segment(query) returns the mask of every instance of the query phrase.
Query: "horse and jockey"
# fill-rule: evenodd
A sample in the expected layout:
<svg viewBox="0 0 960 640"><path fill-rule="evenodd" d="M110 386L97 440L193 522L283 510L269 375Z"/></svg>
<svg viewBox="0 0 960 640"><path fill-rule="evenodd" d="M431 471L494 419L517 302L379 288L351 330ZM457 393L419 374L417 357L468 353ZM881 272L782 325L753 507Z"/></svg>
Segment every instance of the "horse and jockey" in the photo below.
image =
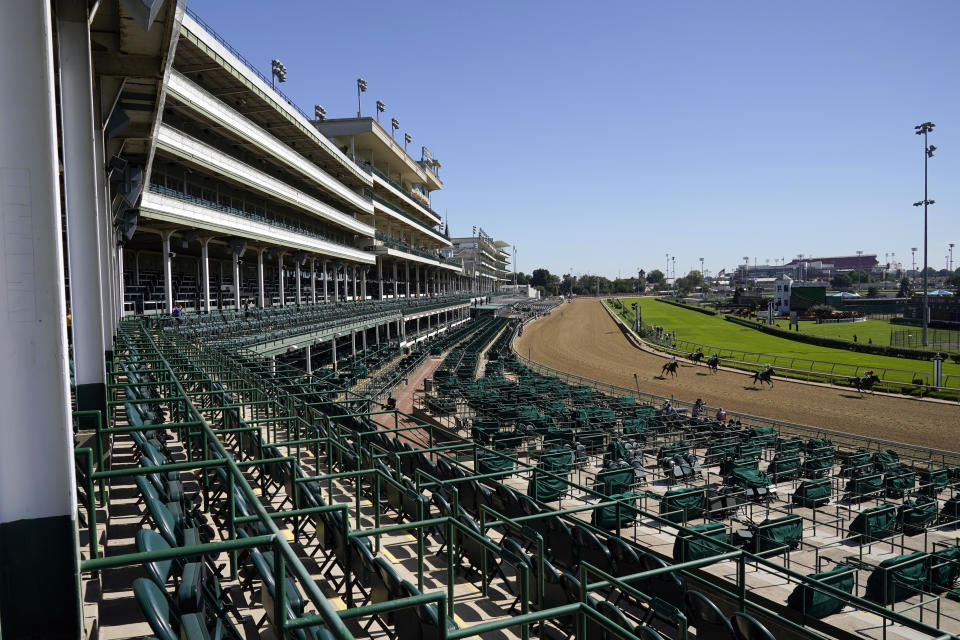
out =
<svg viewBox="0 0 960 640"><path fill-rule="evenodd" d="M714 373L718 373L719 358L718 354L714 353L706 362L708 369Z"/></svg>
<svg viewBox="0 0 960 640"><path fill-rule="evenodd" d="M864 390L870 391L872 394L874 385L880 379L875 374L873 370L866 370L862 376L851 378L851 381L861 395Z"/></svg>
<svg viewBox="0 0 960 640"><path fill-rule="evenodd" d="M754 374L752 384L755 386L757 382L766 383L772 388L772 377L776 374L771 365L767 364L759 371Z"/></svg>
<svg viewBox="0 0 960 640"><path fill-rule="evenodd" d="M679 366L677 360L676 355L672 355L669 361L665 364L663 366L661 370L661 377L664 377L666 373L670 373L672 376L676 377Z"/></svg>
<svg viewBox="0 0 960 640"><path fill-rule="evenodd" d="M704 355L701 348L697 347L695 351L689 354L688 358L696 364L702 359Z"/></svg>

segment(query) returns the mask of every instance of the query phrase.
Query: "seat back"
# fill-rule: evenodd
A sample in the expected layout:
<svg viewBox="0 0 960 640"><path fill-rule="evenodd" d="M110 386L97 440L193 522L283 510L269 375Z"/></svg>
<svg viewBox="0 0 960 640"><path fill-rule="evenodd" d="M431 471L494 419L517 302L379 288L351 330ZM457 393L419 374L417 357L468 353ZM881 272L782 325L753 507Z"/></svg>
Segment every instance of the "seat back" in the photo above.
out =
<svg viewBox="0 0 960 640"><path fill-rule="evenodd" d="M165 550L171 548L161 535L154 531L147 529L141 529L136 534L135 539L138 552L145 552L159 550ZM148 575L152 579L156 585L162 589L166 583L170 575L172 560L158 560L160 561L149 562L144 565Z"/></svg>
<svg viewBox="0 0 960 640"><path fill-rule="evenodd" d="M179 640L178 635L174 628L175 619L170 608L166 594L151 580L144 578L139 578L134 581L133 588L135 597L153 632L159 640Z"/></svg>
<svg viewBox="0 0 960 640"><path fill-rule="evenodd" d="M685 594L684 601L689 622L697 631L698 637L715 638L722 640L731 638L733 634L733 629L728 619L718 607L708 598L699 592L690 590Z"/></svg>
<svg viewBox="0 0 960 640"><path fill-rule="evenodd" d="M767 628L754 618L748 614L740 612L736 612L731 616L730 621L734 631L734 637L738 640L776 640Z"/></svg>

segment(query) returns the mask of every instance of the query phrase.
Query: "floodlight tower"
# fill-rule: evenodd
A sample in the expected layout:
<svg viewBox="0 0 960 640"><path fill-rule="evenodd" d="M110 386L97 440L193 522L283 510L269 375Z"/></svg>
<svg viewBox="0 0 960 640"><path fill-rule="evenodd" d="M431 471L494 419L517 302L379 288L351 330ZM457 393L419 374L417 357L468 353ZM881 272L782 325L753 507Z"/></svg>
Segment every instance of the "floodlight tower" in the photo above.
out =
<svg viewBox="0 0 960 640"><path fill-rule="evenodd" d="M379 114L385 111L386 104L381 101L377 99L376 104L376 119L379 124Z"/></svg>
<svg viewBox="0 0 960 640"><path fill-rule="evenodd" d="M916 135L922 135L924 139L924 200L914 203L914 206L924 206L924 238L923 293L922 326L922 343L924 347L928 346L928 322L929 310L928 287L928 206L936 202L928 198L928 159L933 156L936 147L928 144L928 134L935 128L935 124L928 121L914 127Z"/></svg>
<svg viewBox="0 0 960 640"><path fill-rule="evenodd" d="M272 89L276 90L276 83L278 82L282 83L286 81L286 68L284 64L276 58L271 61L271 73Z"/></svg>
<svg viewBox="0 0 960 640"><path fill-rule="evenodd" d="M361 104L361 94L367 91L367 82L362 78L358 78L357 81L358 108L357 117L360 118L362 113Z"/></svg>

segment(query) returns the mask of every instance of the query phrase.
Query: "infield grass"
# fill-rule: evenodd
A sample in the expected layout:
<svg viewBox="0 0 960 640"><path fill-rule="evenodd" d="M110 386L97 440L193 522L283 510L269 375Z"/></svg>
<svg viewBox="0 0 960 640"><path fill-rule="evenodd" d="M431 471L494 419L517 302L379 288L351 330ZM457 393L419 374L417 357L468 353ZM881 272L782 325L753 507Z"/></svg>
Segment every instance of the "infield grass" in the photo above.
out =
<svg viewBox="0 0 960 640"><path fill-rule="evenodd" d="M844 349L824 347L783 338L723 320L722 316L711 316L657 301L651 297L622 299L628 317L632 320L631 303L636 301L640 304L642 320L646 325L663 326L665 331L676 332L676 339L705 345L705 351L733 350L769 355L768 361L776 366L808 369L844 375L855 375L855 367L875 369L884 379L911 382L912 376L907 372L932 373L932 363L928 361L860 353ZM851 339L854 332L864 340L875 335L874 344L886 344L889 339L889 323L874 321L875 325L865 331L861 328L869 322L849 324ZM948 361L943 364L944 374L953 376L946 381L948 386L960 386L960 366ZM788 357L847 366L838 368L798 363L792 366L787 362ZM837 325L811 325L801 327L801 334L806 330L812 333L821 327L828 326L831 330L838 331ZM787 322L780 321L782 328L786 328ZM757 362L766 362L762 357Z"/></svg>

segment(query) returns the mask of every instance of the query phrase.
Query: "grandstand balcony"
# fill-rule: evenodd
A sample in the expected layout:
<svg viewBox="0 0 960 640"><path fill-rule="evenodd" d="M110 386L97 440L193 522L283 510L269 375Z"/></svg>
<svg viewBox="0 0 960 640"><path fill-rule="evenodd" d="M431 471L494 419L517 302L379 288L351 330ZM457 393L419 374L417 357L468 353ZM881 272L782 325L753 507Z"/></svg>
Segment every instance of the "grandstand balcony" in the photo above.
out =
<svg viewBox="0 0 960 640"><path fill-rule="evenodd" d="M256 149L290 171L301 176L324 191L331 194L351 208L366 214L373 214L372 203L349 186L303 155L303 149L295 149L277 137L274 127L269 133L259 125L217 98L179 72L173 70L167 86L168 96L174 99L177 106L181 105L188 108L197 115L223 129L240 142Z"/></svg>
<svg viewBox="0 0 960 640"><path fill-rule="evenodd" d="M385 174L374 168L373 173L374 182L375 186L383 188L379 192L386 192L387 195L400 200L404 206L411 207L413 211L421 215L433 224L440 224L441 220L439 215L429 208L428 204L421 200L422 196L416 191L412 190L408 192L401 187L395 182L387 178Z"/></svg>
<svg viewBox="0 0 960 640"><path fill-rule="evenodd" d="M377 195L371 195L375 213L380 214L384 214L394 221L398 222L408 227L412 230L424 234L443 246L450 246L450 241L433 227L400 208L387 200Z"/></svg>
<svg viewBox="0 0 960 640"><path fill-rule="evenodd" d="M156 184L151 184L148 192L144 193L141 205L141 215L148 220L153 220L205 230L229 236L239 236L273 245L280 245L288 248L314 252L335 258L370 264L374 263L374 258L366 252L351 246L337 243L319 234L278 222L261 215L200 198Z"/></svg>
<svg viewBox="0 0 960 640"><path fill-rule="evenodd" d="M223 38L207 25L191 10L184 15L174 61L175 68L202 84L210 93L228 95L232 104L262 128L270 130L281 142L305 157L312 163L348 186L356 188L371 184L370 176L361 170L332 143L312 127L306 114L287 96L272 87L267 77L245 58Z"/></svg>
<svg viewBox="0 0 960 640"><path fill-rule="evenodd" d="M223 178L240 184L269 198L278 200L297 210L305 212L361 236L373 237L374 228L358 220L266 173L258 170L224 153L219 150L177 130L164 123L159 130L157 138L158 149L169 153L181 160L209 171Z"/></svg>

